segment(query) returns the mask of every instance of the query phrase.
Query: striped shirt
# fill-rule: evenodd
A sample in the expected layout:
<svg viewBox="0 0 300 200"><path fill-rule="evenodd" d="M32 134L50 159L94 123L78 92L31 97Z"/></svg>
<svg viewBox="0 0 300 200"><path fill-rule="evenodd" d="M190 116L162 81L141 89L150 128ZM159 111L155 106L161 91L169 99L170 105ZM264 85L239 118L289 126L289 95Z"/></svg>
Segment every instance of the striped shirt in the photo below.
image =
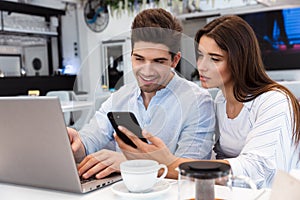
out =
<svg viewBox="0 0 300 200"><path fill-rule="evenodd" d="M270 187L272 183L275 174L278 169L288 172L292 169L300 167L299 160L299 150L292 141L292 117L290 112L291 106L286 95L278 91L270 91L263 94L251 101L245 103L241 111L237 117L233 119L227 118L226 111L226 101L220 90L215 100L215 104L217 119L217 126L216 139L219 139L214 148L218 158L225 159L229 161L234 175L242 175L250 177L256 184L258 188L265 187Z"/></svg>

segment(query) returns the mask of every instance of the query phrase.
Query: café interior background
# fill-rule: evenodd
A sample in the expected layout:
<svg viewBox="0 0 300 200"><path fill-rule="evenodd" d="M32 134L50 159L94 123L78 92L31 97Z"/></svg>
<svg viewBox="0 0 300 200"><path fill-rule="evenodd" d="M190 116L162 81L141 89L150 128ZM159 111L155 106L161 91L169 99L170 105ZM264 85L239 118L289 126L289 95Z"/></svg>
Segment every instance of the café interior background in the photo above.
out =
<svg viewBox="0 0 300 200"><path fill-rule="evenodd" d="M57 42L52 40L52 49L53 53L52 62L53 74L49 74L46 60L49 59L46 54L43 46L45 42L41 39L37 38L31 39L32 45L27 45L20 50L16 42L14 36L7 34L0 41L0 54L8 54L17 52L21 54L25 54L31 58L35 56L39 56L42 63L41 69L37 70L32 69L31 62L26 62L22 56L22 68L21 72L28 76L51 76L54 74L73 74L77 75L75 86L75 91L83 91L92 96L104 92L109 84L107 66L112 65L117 56L122 57L117 64L118 70L123 72L124 76L123 82L127 83L134 80L132 74L130 74L131 67L130 60L130 29L131 23L136 13L145 8L157 7L161 7L170 11L182 21L185 36L182 42L182 54L184 59L181 61L182 66L188 66L180 69L180 73L188 79L192 79L191 75L195 70L195 62L193 51L190 47L193 43L193 37L196 30L203 26L210 20L217 16L227 14L240 14L259 11L289 8L300 7L300 2L296 0L292 1L282 0L262 0L258 1L252 0L142 0L138 1L126 0L122 1L102 0L97 1L108 2L108 13L105 20L108 20L107 26L102 27L103 30L93 31L87 24L87 14L85 10L85 6L88 0L10 0L10 2L14 2L40 6L57 9L65 11L65 15L62 15L61 26L62 64L57 57ZM273 79L283 81L299 98L300 94L295 88L299 87L300 81L300 74L298 69L292 70L273 70L268 72ZM29 29L36 26L34 17L22 18L18 17L17 13L14 18L10 19L12 24L21 24L21 29ZM58 27L57 20L51 19L50 26Z"/></svg>

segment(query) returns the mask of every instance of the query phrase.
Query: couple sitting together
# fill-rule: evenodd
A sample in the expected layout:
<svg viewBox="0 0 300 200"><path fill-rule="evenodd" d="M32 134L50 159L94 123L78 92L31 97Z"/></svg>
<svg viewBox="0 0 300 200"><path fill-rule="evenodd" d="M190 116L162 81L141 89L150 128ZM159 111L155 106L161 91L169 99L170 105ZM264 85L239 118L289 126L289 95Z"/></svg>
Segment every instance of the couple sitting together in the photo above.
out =
<svg viewBox="0 0 300 200"><path fill-rule="evenodd" d="M136 16L131 26L131 52L132 70L136 78L136 82L125 85L113 94L101 107L87 125L78 131L68 128L69 138L76 161L80 163L78 167L79 175L86 179L93 176L100 179L112 173L120 171L120 163L128 159L150 159L155 160L168 166L168 178L177 178L178 173L175 169L180 164L187 161L206 160L213 158L212 153L214 153L217 161L229 164L233 175L250 177L255 183L258 188L270 187L277 169L288 172L292 169L299 168L300 112L298 101L288 89L269 78L265 72L257 39L251 27L243 20L236 16L222 16L209 23L197 32L195 38L195 50L198 70L202 87L181 77L176 73L175 69L181 58L180 48L182 32L182 28L178 20L168 12L162 9L149 9L143 11ZM126 145L116 134L107 117L109 111L129 111L135 114L139 123L143 130L143 136L147 139L148 143L142 141L125 127L120 126L119 130L128 136L137 147ZM204 88L219 88L219 92L213 102L209 92ZM115 149L103 149L111 141L116 142Z"/></svg>

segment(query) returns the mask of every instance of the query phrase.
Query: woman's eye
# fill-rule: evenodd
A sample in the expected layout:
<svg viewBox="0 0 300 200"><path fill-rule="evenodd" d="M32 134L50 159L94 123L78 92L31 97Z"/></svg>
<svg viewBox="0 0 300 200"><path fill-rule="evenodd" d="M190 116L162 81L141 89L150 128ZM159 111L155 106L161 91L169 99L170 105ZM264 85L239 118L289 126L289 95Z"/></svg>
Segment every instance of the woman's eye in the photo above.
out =
<svg viewBox="0 0 300 200"><path fill-rule="evenodd" d="M196 52L196 56L197 58L202 57L203 57L203 54L200 52Z"/></svg>
<svg viewBox="0 0 300 200"><path fill-rule="evenodd" d="M221 60L218 58L211 57L210 59L215 62L219 62Z"/></svg>

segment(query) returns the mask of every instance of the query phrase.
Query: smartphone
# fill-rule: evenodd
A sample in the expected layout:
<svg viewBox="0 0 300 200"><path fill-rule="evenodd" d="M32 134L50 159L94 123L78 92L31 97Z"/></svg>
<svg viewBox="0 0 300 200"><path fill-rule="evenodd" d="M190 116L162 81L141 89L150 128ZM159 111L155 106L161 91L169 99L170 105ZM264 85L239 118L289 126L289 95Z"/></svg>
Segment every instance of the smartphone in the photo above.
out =
<svg viewBox="0 0 300 200"><path fill-rule="evenodd" d="M148 143L146 139L142 135L142 130L135 116L132 112L109 112L107 115L110 121L118 136L127 144L135 148L137 148L135 144L122 132L118 129L118 126L122 126L128 129L143 141L146 143Z"/></svg>

